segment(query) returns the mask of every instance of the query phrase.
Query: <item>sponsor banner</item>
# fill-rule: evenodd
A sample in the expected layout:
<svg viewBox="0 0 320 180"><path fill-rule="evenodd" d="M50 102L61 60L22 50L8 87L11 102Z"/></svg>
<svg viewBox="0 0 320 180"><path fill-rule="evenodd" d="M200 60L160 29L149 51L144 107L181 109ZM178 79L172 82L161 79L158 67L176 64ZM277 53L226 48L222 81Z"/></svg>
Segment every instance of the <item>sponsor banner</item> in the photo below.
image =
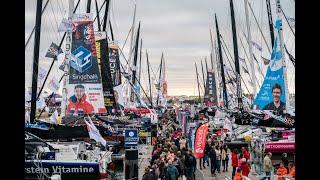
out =
<svg viewBox="0 0 320 180"><path fill-rule="evenodd" d="M125 147L136 147L138 143L138 130L136 129L125 129Z"/></svg>
<svg viewBox="0 0 320 180"><path fill-rule="evenodd" d="M72 37L71 56L69 68L69 81L67 86L68 92L67 114L72 115L98 113L105 113L106 111L104 104L102 88L101 79L100 73L98 65L95 41L93 27L92 19L90 14L75 14L73 18L73 22L74 28L72 33Z"/></svg>
<svg viewBox="0 0 320 180"><path fill-rule="evenodd" d="M61 48L60 49L58 45L52 42L48 50L47 51L46 55L44 56L50 58L54 58L58 56L59 54L63 53L62 49Z"/></svg>
<svg viewBox="0 0 320 180"><path fill-rule="evenodd" d="M109 68L112 80L113 86L119 86L121 83L120 65L119 54L119 49L118 51L119 46L113 42L112 41L109 45L109 62L106 63L109 64Z"/></svg>
<svg viewBox="0 0 320 180"><path fill-rule="evenodd" d="M107 39L106 32L97 31L96 33L95 31L96 48L97 52L97 58L101 74L102 84L103 90L104 104L108 111L109 112L111 112L116 106L115 100L114 97L113 87L108 60L108 43Z"/></svg>
<svg viewBox="0 0 320 180"><path fill-rule="evenodd" d="M123 89L121 84L113 88L114 96L116 102L116 106L118 110L119 108L124 109L124 101L123 96L124 98L123 92L124 94Z"/></svg>
<svg viewBox="0 0 320 180"><path fill-rule="evenodd" d="M58 79L54 76L49 82L48 84L48 88L53 92L57 92L59 89L60 84Z"/></svg>
<svg viewBox="0 0 320 180"><path fill-rule="evenodd" d="M139 130L138 134L140 138L141 137L151 137L151 132L147 132L144 130Z"/></svg>
<svg viewBox="0 0 320 180"><path fill-rule="evenodd" d="M206 141L206 137L208 133L208 123L206 123L197 128L197 129L195 133L194 151L194 153L195 157L199 159L200 158L204 157L204 152Z"/></svg>
<svg viewBox="0 0 320 180"><path fill-rule="evenodd" d="M278 28L278 32L274 42L274 45L271 56L271 60L270 60L266 75L259 91L253 103L257 108L262 110L266 110L285 109L285 90L283 74L283 67L282 56L281 48L279 42L279 30ZM279 108L275 108L274 102L280 102L280 106Z"/></svg>
<svg viewBox="0 0 320 180"><path fill-rule="evenodd" d="M207 73L207 79L205 93L204 98L204 102L205 102L207 106L211 106L217 104L217 99L216 86L215 79L214 75L213 70L209 69Z"/></svg>
<svg viewBox="0 0 320 180"><path fill-rule="evenodd" d="M55 173L56 174L99 174L99 163L97 162L83 162L79 163L75 162L57 162L53 161L53 162L42 161L41 163L41 167L35 165L35 164L31 159L30 161L26 160L24 164L25 164L25 173L28 174L38 174L42 172L49 174Z"/></svg>

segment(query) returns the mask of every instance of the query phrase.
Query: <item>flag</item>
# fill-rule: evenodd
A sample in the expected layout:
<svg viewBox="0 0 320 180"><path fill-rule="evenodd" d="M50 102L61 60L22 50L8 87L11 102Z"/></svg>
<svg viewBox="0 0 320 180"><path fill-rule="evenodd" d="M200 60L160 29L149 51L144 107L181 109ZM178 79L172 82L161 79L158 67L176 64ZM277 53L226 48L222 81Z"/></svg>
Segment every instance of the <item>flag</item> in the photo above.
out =
<svg viewBox="0 0 320 180"><path fill-rule="evenodd" d="M65 67L66 63L65 65L65 60L63 60L63 61L59 67L60 70L64 71Z"/></svg>
<svg viewBox="0 0 320 180"><path fill-rule="evenodd" d="M44 69L40 67L39 66L38 79L40 82L46 77L47 71Z"/></svg>
<svg viewBox="0 0 320 180"><path fill-rule="evenodd" d="M59 115L58 116L58 112L56 109L54 112L50 117L50 122L54 124L57 124Z"/></svg>
<svg viewBox="0 0 320 180"><path fill-rule="evenodd" d="M46 57L50 58L54 58L63 52L61 48L57 47L59 46L57 45L56 44L52 42L45 56Z"/></svg>
<svg viewBox="0 0 320 180"><path fill-rule="evenodd" d="M100 142L102 145L106 147L106 141L101 135L99 131L93 123L90 117L88 115L89 120L89 124L84 118L85 123L86 123L88 131L90 138L90 139L94 139L96 142Z"/></svg>
<svg viewBox="0 0 320 180"><path fill-rule="evenodd" d="M263 58L264 65L268 65L270 62L270 60L261 56L262 60Z"/></svg>
<svg viewBox="0 0 320 180"><path fill-rule="evenodd" d="M295 28L295 19L290 17L288 19L289 25L293 28Z"/></svg>
<svg viewBox="0 0 320 180"><path fill-rule="evenodd" d="M199 159L200 158L204 157L204 151L206 143L206 139L208 132L208 123L206 123L197 128L195 135L195 139L194 152L194 156Z"/></svg>
<svg viewBox="0 0 320 180"><path fill-rule="evenodd" d="M242 67L245 73L249 74L248 70L243 66Z"/></svg>
<svg viewBox="0 0 320 180"><path fill-rule="evenodd" d="M60 83L59 82L56 77L54 77L49 81L48 88L53 92L57 92L59 88Z"/></svg>
<svg viewBox="0 0 320 180"><path fill-rule="evenodd" d="M64 18L63 18L61 23L60 24L58 28L58 32L72 32L72 21L68 19Z"/></svg>
<svg viewBox="0 0 320 180"><path fill-rule="evenodd" d="M262 51L262 47L258 44L256 42L252 41L252 45L260 51Z"/></svg>

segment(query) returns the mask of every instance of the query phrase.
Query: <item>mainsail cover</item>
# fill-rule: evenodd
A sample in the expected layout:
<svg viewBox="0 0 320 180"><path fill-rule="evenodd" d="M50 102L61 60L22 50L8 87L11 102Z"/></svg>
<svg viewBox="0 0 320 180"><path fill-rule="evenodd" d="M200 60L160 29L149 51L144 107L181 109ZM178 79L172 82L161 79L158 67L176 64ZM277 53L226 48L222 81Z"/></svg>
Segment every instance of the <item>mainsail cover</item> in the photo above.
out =
<svg viewBox="0 0 320 180"><path fill-rule="evenodd" d="M104 104L109 113L113 110L116 106L113 89L113 85L110 70L110 66L108 54L108 42L106 34L106 32L98 31L99 32L95 32L97 55L98 62L100 65L100 69L102 81L103 90Z"/></svg>
<svg viewBox="0 0 320 180"><path fill-rule="evenodd" d="M211 69L209 69L207 73L207 79L205 93L204 98L204 102L205 102L207 106L217 105L217 100L216 85L213 70Z"/></svg>
<svg viewBox="0 0 320 180"><path fill-rule="evenodd" d="M69 77L67 87L68 96L67 109L66 113L70 115L86 114L97 113L105 113L106 111L104 104L102 90L101 77L98 65L96 49L92 18L92 14L86 13L82 14L75 14L73 17L73 21L74 29L73 27L72 37L71 58L69 68Z"/></svg>
<svg viewBox="0 0 320 180"><path fill-rule="evenodd" d="M267 72L262 85L253 103L254 107L257 107L254 109L270 110L272 109L268 109L269 105L273 103L273 94L272 92L273 88L276 84L281 87L281 92L280 101L282 102L284 109L285 107L285 92L284 80L283 71L284 71L283 66L281 49L279 41L279 37L280 25L278 25L280 20L278 19L275 24L276 24L276 37L274 43L274 45L271 56L271 60L268 67Z"/></svg>

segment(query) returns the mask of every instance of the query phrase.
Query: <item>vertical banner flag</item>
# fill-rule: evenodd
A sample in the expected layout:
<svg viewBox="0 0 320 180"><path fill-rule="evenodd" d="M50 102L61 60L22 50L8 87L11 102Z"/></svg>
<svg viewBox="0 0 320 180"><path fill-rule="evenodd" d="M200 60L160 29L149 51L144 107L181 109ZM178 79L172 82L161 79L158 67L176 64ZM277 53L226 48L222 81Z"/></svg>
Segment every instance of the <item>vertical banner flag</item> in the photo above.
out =
<svg viewBox="0 0 320 180"><path fill-rule="evenodd" d="M119 58L119 46L113 42L109 43L109 48L108 53L109 51L109 56L108 61L109 59L108 65L109 63L109 68L113 85L114 96L116 104L116 109L120 109L119 108L123 109L124 105L123 93L123 89L121 83L120 61Z"/></svg>
<svg viewBox="0 0 320 180"><path fill-rule="evenodd" d="M216 85L213 70L211 69L209 69L207 73L207 79L205 92L204 101L208 107L209 106L215 105L217 104L217 100Z"/></svg>
<svg viewBox="0 0 320 180"><path fill-rule="evenodd" d="M108 43L106 33L107 32L95 32L96 47L98 64L100 64L100 68L102 83L103 90L104 104L108 111L111 112L112 110L116 105L114 97L112 80L111 78L109 61L108 60Z"/></svg>
<svg viewBox="0 0 320 180"><path fill-rule="evenodd" d="M206 142L206 138L208 133L208 123L205 123L198 127L195 133L195 138L194 149L194 153L195 157L199 159L200 158L204 157L204 151Z"/></svg>
<svg viewBox="0 0 320 180"><path fill-rule="evenodd" d="M263 83L253 103L254 106L258 107L258 109L267 110L273 110L274 104L275 102L279 102L280 100L280 104L284 109L285 107L285 93L283 74L282 58L281 48L279 42L279 32L281 25L281 20L277 19L276 22L277 35L274 42L274 45L271 56L271 60L270 60L266 75L264 79Z"/></svg>
<svg viewBox="0 0 320 180"><path fill-rule="evenodd" d="M70 115L86 114L97 113L105 113L106 109L104 105L102 89L101 78L98 65L95 41L92 19L92 14L86 13L82 14L75 14L73 17L73 22L74 28L72 34L72 41L71 56L69 70L69 81L67 85L68 96L67 109L66 113Z"/></svg>

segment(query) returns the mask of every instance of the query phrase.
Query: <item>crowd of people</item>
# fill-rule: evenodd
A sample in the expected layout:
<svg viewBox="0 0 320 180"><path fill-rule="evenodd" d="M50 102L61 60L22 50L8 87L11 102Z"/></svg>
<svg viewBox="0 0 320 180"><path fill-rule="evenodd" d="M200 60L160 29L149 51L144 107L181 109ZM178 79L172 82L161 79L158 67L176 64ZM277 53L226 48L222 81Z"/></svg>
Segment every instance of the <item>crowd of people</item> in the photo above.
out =
<svg viewBox="0 0 320 180"><path fill-rule="evenodd" d="M149 166L145 168L145 172L143 176L143 180L180 180L185 176L187 180L195 180L196 173L196 169L203 169L210 168L211 176L214 177L223 172L228 172L232 170L231 176L233 180L240 180L245 178L243 177L248 177L250 172L253 172L252 165L255 160L251 160L251 153L255 155L252 158L255 158L256 153L254 153L255 147L250 147L253 151L249 151L248 147L235 148L229 149L227 141L217 139L217 137L212 135L209 133L206 139L206 143L204 151L204 156L197 161L190 146L188 137L176 123L174 119L167 116L168 117L162 119L158 127L157 136L153 149L151 161ZM289 163L285 153L281 159L280 167L276 169L272 166L271 153L266 153L266 154L263 160L263 169L265 173L264 179L271 179L271 172L275 169L274 173L278 175L278 179L281 180L285 177L295 178L295 168L293 163Z"/></svg>

